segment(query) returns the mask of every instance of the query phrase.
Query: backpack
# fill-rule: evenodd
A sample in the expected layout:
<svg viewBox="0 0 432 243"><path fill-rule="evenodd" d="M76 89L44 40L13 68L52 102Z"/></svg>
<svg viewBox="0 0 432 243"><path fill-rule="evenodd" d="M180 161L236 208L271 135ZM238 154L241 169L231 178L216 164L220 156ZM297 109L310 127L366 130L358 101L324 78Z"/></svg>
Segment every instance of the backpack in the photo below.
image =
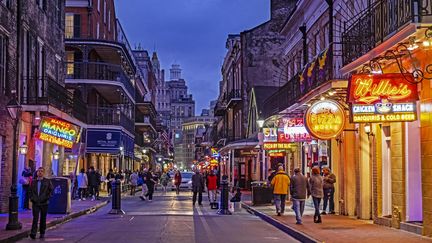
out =
<svg viewBox="0 0 432 243"><path fill-rule="evenodd" d="M142 186L144 183L144 181L142 177L139 177L137 180L137 186Z"/></svg>

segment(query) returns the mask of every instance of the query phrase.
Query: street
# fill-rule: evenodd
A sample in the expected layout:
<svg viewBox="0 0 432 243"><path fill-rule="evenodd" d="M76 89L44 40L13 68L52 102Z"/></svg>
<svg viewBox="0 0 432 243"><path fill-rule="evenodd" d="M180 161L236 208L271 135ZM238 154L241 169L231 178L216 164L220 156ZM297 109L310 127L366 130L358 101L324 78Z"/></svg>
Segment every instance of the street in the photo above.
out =
<svg viewBox="0 0 432 243"><path fill-rule="evenodd" d="M192 194L188 192L183 192L178 196L173 192L162 193L157 191L152 202L142 201L138 198L138 192L136 197L127 196L122 199L122 209L127 213L123 215L112 215L108 214L112 204L106 206L93 214L83 216L47 231L44 241L49 242L208 242L212 243L223 242L297 242L296 240L256 217L251 215L244 210L237 212L230 216L221 216L216 214L216 210L210 210L206 192L203 196L203 206L192 207ZM29 237L19 242L34 242Z"/></svg>

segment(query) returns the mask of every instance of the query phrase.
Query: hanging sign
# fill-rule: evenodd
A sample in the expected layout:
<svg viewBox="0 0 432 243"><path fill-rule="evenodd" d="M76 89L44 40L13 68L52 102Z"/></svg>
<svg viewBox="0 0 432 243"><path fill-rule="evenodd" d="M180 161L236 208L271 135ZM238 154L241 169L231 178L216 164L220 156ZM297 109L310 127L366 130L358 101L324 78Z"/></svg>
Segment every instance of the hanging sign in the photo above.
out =
<svg viewBox="0 0 432 243"><path fill-rule="evenodd" d="M345 113L343 108L340 104L335 101L331 100L325 100L323 101L319 101L313 104L307 111L305 115L304 119L306 123L306 127L309 132L311 136L322 140L325 140L333 138L339 135L343 131L345 124Z"/></svg>
<svg viewBox="0 0 432 243"><path fill-rule="evenodd" d="M417 120L416 102L418 99L417 85L412 74L407 74L396 73L392 74L379 74L375 75L365 74L361 74L353 75L349 81L349 91L348 102L350 105L350 118L352 122L357 123L382 122L389 122L412 121Z"/></svg>
<svg viewBox="0 0 432 243"><path fill-rule="evenodd" d="M263 128L264 140L264 142L277 142L277 128Z"/></svg>
<svg viewBox="0 0 432 243"><path fill-rule="evenodd" d="M264 143L263 147L265 151L266 150L286 150L291 148L296 145L294 145L291 143Z"/></svg>
<svg viewBox="0 0 432 243"><path fill-rule="evenodd" d="M79 126L54 118L43 117L40 123L39 130L36 134L36 137L41 140L71 149L75 143L79 141L81 130Z"/></svg>
<svg viewBox="0 0 432 243"><path fill-rule="evenodd" d="M278 121L278 137L277 141L280 142L284 143L295 142L301 142L313 140L312 139L310 135L306 129L304 125L304 119L300 118L291 118L283 117L285 118L280 118Z"/></svg>

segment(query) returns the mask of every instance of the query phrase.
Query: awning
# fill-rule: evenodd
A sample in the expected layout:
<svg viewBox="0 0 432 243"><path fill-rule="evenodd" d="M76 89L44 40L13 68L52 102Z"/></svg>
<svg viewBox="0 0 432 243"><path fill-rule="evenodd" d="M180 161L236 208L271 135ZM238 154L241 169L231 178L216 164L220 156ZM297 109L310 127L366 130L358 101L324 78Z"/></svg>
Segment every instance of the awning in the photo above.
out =
<svg viewBox="0 0 432 243"><path fill-rule="evenodd" d="M246 149L255 148L258 144L258 140L254 138L250 139L245 139L239 140L232 142L225 146L220 149L220 153L225 153L231 150L240 149Z"/></svg>

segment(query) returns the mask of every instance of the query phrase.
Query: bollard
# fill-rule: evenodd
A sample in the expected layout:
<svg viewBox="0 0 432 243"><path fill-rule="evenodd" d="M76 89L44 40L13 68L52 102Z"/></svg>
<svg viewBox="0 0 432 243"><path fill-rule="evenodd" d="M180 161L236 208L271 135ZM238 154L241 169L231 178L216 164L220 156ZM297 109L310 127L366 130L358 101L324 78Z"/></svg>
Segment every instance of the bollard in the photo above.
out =
<svg viewBox="0 0 432 243"><path fill-rule="evenodd" d="M221 183L221 190L220 205L219 209L217 212L217 214L224 215L229 215L233 214L228 210L228 201L229 193L228 182L225 180L224 179Z"/></svg>
<svg viewBox="0 0 432 243"><path fill-rule="evenodd" d="M119 179L112 181L112 208L109 213L110 214L125 214L125 213L121 208L121 182Z"/></svg>

